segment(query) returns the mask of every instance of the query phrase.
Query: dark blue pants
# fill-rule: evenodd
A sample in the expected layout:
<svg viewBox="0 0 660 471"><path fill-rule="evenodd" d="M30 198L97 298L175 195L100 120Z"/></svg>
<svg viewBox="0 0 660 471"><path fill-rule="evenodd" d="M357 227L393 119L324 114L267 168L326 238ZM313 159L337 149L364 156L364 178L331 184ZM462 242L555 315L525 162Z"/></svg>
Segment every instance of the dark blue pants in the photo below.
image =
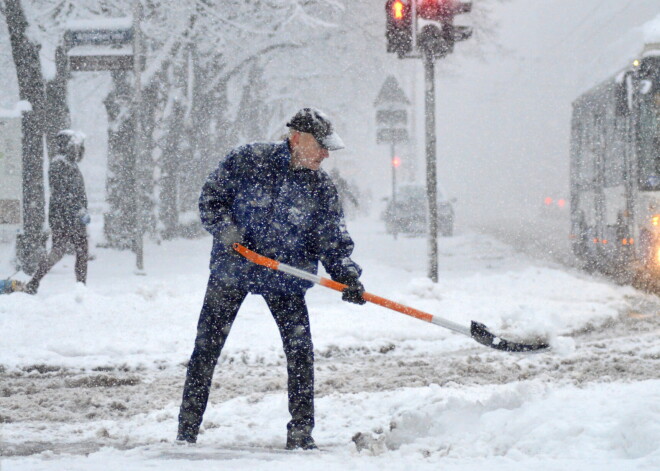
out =
<svg viewBox="0 0 660 471"><path fill-rule="evenodd" d="M214 369L237 313L248 292L232 287L227 287L212 276L209 281L198 325L194 350L188 365L179 417L179 429L178 438L195 442L201 424L203 415L207 405ZM289 432L309 434L314 426L314 358L308 314L304 296L267 294L263 296L277 324L282 340L287 362L289 411L291 415L291 419L287 426Z"/></svg>
<svg viewBox="0 0 660 471"><path fill-rule="evenodd" d="M74 247L76 256L74 269L77 282L86 283L88 258L88 240L86 229L82 224L76 227L66 228L61 228L56 226L52 227L52 247L50 252L47 257L40 262L30 282L33 286L38 287L42 279L53 267L58 262L63 258L69 245Z"/></svg>

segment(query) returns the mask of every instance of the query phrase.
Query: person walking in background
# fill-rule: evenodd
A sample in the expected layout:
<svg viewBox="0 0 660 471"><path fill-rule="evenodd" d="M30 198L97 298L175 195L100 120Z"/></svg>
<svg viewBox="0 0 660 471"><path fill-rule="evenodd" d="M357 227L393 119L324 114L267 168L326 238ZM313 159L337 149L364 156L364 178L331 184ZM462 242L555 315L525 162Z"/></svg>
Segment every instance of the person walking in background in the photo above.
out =
<svg viewBox="0 0 660 471"><path fill-rule="evenodd" d="M314 355L305 292L313 283L253 264L233 250L233 243L241 243L250 249L306 271L317 272L319 260L334 280L348 285L341 296L347 301L364 305L364 288L359 279L362 269L350 258L354 245L347 231L337 191L328 174L320 168L322 161L329 157L329 152L345 147L326 115L316 109L303 108L290 120L288 137L281 142L248 144L232 150L210 175L203 186L199 202L202 224L213 236L209 281L198 324L194 350L188 365L179 417L177 441L195 443L208 400L214 369L239 308L248 293L263 295L278 327L287 361L289 411L292 417L287 426L286 449L317 449L311 433L314 426Z"/></svg>
<svg viewBox="0 0 660 471"><path fill-rule="evenodd" d="M87 210L87 199L83 177L78 165L84 155L84 137L82 133L67 129L58 132L56 137L57 153L50 163L48 175L50 190L49 213L49 224L52 234L52 245L50 253L39 264L31 280L17 290L32 294L36 294L42 279L58 261L62 259L69 245L73 246L75 250L75 274L77 282L86 283L88 256L88 240L86 228L90 221L90 217Z"/></svg>

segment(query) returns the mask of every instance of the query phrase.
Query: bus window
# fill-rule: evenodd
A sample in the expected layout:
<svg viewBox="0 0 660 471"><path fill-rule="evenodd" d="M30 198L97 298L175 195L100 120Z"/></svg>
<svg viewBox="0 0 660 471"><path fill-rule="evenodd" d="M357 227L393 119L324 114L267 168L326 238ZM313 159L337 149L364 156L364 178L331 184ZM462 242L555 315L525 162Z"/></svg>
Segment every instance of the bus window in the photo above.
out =
<svg viewBox="0 0 660 471"><path fill-rule="evenodd" d="M639 150L640 180L640 187L644 190L660 190L660 89L650 93L640 95Z"/></svg>

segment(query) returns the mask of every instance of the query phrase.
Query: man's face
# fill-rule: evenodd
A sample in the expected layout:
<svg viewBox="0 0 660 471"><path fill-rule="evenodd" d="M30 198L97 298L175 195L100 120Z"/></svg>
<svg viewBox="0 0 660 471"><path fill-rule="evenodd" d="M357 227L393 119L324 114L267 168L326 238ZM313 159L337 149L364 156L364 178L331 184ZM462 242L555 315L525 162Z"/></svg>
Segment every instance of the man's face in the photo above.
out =
<svg viewBox="0 0 660 471"><path fill-rule="evenodd" d="M320 168L322 161L329 157L329 151L319 145L311 133L294 132L290 139L292 151L292 159L291 163L293 167L302 167L317 171Z"/></svg>

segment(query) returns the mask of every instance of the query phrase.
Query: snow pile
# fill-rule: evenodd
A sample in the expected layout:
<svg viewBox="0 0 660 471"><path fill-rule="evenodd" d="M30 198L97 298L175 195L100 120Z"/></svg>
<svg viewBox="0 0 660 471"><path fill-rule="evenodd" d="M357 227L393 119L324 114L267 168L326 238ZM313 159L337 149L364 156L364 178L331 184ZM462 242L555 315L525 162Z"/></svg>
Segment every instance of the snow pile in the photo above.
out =
<svg viewBox="0 0 660 471"><path fill-rule="evenodd" d="M83 132L75 130L69 129L65 129L58 132L58 135L64 135L68 136L71 143L76 146L80 146L84 144L86 136Z"/></svg>
<svg viewBox="0 0 660 471"><path fill-rule="evenodd" d="M660 43L660 14L653 19L645 23L641 28L644 36L644 40L646 44L653 43Z"/></svg>
<svg viewBox="0 0 660 471"><path fill-rule="evenodd" d="M526 459L584 459L594 455L606 460L630 460L660 458L660 406L647 407L660 399L660 382L656 380L630 384L609 385L603 389L566 387L559 390L548 384L522 383L496 387L485 398L483 389L453 391L433 386L423 390L414 390L404 397L407 407L403 407L395 414L387 428L377 440L386 445L384 449L433 454L438 453L449 458L461 459L470 458L505 457L515 461ZM565 407L571 403L576 407Z"/></svg>
<svg viewBox="0 0 660 471"><path fill-rule="evenodd" d="M98 17L93 19L77 20L70 20L66 22L66 29L82 31L115 30L129 29L133 27L133 17L129 15L124 17L116 17L112 18L104 17Z"/></svg>
<svg viewBox="0 0 660 471"><path fill-rule="evenodd" d="M286 421L286 398L284 394L237 398L209 408L198 444L189 448L169 444L177 413L174 404L164 410L138 416L129 421L98 421L94 430L82 433L78 424L64 424L54 430L57 437L68 437L71 443L88 443L103 437L112 445L85 457L47 452L20 460L7 459L5 469L39 469L102 470L112 463L113 469L195 470L202 462L211 469L224 469L230 462L233 469L347 469L372 470L426 469L473 470L481 469L502 470L529 468L555 470L578 467L583 470L625 470L656 469L660 461L660 380L651 380L637 383L558 388L545 382L519 383L483 388L444 387L408 388L380 393L334 394L317 401L317 440L326 451L319 453L283 453L282 429ZM121 442L142 444L133 450L121 451ZM26 427L26 437L36 432L36 428Z"/></svg>
<svg viewBox="0 0 660 471"><path fill-rule="evenodd" d="M15 105L13 109L0 109L0 118L20 118L23 112L28 112L32 110L31 104L27 101L21 100Z"/></svg>
<svg viewBox="0 0 660 471"><path fill-rule="evenodd" d="M0 355L4 387L1 400L3 427L3 469L107 469L107 462L123 469L195 469L199 461L245 469L346 469L419 469L507 469L533 466L540 469L561 469L568 463L579 463L581 469L638 469L660 464L657 356L660 347L652 333L658 299L554 265L529 259L491 238L468 232L440 241L440 283L434 284L424 277L425 239L393 239L377 231L378 223L368 220L350 225L357 242L355 258L363 267L367 290L467 326L474 319L504 338L530 340L538 336L552 340L553 351L534 355L512 355L487 349L469 338L372 304L359 306L343 303L335 291L313 288L308 296L317 360L317 425L314 436L326 453L301 455L282 452L287 413L285 364L277 329L261 297L248 297L233 327L220 362L197 447L173 447L182 384L205 288L210 239L146 245L146 276L133 275L133 254L97 249L86 286L73 284L73 257L66 257L44 280L38 296L16 294L0 297L0 329L5 337Z"/></svg>

